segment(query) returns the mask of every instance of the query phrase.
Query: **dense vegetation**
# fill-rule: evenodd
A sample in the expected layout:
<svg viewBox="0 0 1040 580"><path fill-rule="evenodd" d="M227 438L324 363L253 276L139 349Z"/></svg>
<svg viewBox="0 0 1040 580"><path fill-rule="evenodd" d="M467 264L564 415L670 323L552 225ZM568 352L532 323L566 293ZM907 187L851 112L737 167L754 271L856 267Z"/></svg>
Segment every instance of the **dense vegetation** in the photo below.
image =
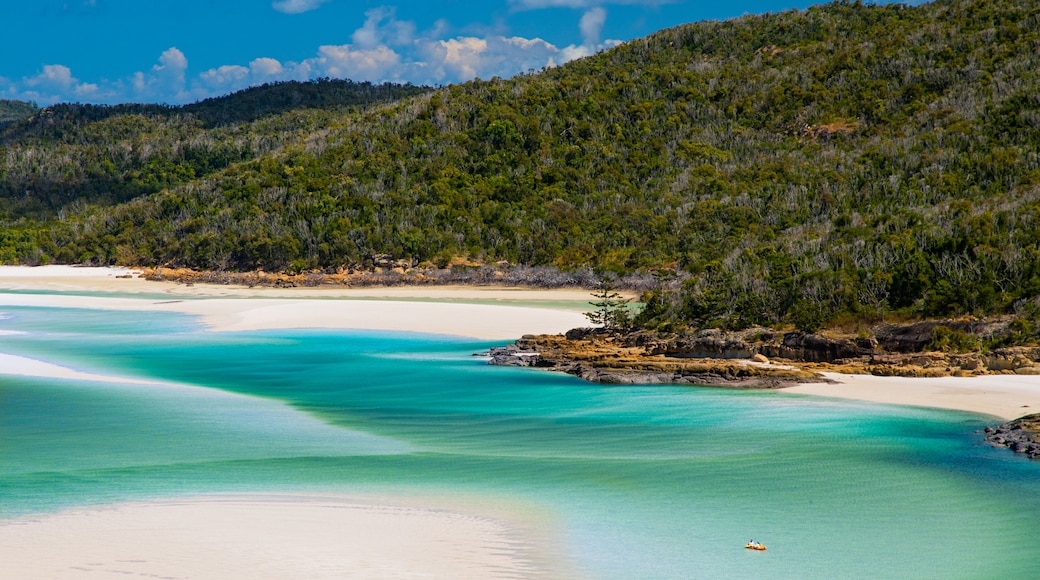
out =
<svg viewBox="0 0 1040 580"><path fill-rule="evenodd" d="M839 2L810 9L677 27L564 66L512 79L470 82L358 112L323 109L292 110L258 120L211 126L195 118L126 113L48 133L45 111L0 140L0 195L9 227L0 234L0 260L184 265L209 269L298 270L335 267L376 254L438 262L457 255L566 269L592 266L607 272L651 271L682 281L677 291L652 295L641 323L739 326L790 323L809 330L841 319L1029 313L1022 327L1037 329L1040 260L1040 5L1026 0L947 0L916 7Z"/></svg>
<svg viewBox="0 0 1040 580"><path fill-rule="evenodd" d="M26 102L0 99L0 128L10 123L28 118L34 114L38 109L37 105Z"/></svg>
<svg viewBox="0 0 1040 580"><path fill-rule="evenodd" d="M189 183L237 163L271 153L287 142L298 142L332 122L368 106L428 92L430 88L407 85L359 83L324 79L315 81L275 83L247 89L222 98L209 99L181 107L151 104L99 105L61 104L46 108L30 118L0 129L0 218L31 217L44 219L82 212L87 204L111 205Z"/></svg>

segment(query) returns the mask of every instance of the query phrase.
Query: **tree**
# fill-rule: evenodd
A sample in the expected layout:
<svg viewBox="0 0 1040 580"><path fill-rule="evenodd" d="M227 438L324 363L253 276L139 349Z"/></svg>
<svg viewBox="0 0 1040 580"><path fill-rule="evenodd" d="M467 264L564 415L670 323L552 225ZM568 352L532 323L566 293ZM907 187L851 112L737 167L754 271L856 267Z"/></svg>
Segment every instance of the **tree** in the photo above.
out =
<svg viewBox="0 0 1040 580"><path fill-rule="evenodd" d="M623 328L629 325L631 321L631 316L628 309L628 303L630 299L623 297L612 284L605 282L600 284L600 288L591 295L597 300L589 303L595 307L594 311L583 313L592 324L601 326L606 329L614 329Z"/></svg>

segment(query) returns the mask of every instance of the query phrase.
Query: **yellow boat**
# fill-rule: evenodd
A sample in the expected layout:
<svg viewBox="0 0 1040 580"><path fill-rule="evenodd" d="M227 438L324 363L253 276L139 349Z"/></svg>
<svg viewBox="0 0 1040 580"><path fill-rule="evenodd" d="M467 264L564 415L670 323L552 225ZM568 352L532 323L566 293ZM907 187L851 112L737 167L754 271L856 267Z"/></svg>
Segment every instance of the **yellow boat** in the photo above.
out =
<svg viewBox="0 0 1040 580"><path fill-rule="evenodd" d="M748 549L759 551L766 551L767 549L765 545L757 543L751 544L753 543L749 543L744 546Z"/></svg>

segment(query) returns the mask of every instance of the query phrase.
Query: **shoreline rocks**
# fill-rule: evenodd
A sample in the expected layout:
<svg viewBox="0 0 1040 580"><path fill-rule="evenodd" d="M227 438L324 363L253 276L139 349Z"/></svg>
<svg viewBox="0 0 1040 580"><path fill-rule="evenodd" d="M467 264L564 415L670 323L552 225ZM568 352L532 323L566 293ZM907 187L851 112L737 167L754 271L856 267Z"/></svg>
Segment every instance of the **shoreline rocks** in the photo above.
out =
<svg viewBox="0 0 1040 580"><path fill-rule="evenodd" d="M700 374L703 381L715 383L740 382L749 376L781 378L790 383L792 374L777 372L782 369L798 371L800 380L808 380L818 372L827 372L912 377L968 376L988 374L1040 374L1040 347L1023 346L971 352L928 351L921 342L925 327L933 330L937 323L916 323L906 326L914 332L897 332L892 325L885 325L877 338L864 335L853 337L824 333L781 332L759 326L737 331L708 329L682 334L655 333L641 330L617 332L586 328L574 329L561 336L525 336L514 344L496 350L491 364L551 368L580 376L590 375L602 383L611 380L630 382L629 375L636 371L649 372L653 382L687 382L689 377ZM915 339L891 340L892 334L913 335ZM917 350L887 350L883 344L904 349L912 343ZM760 367L757 371L747 371L749 362ZM611 370L605 377L595 378L605 369Z"/></svg>
<svg viewBox="0 0 1040 580"><path fill-rule="evenodd" d="M786 365L777 365L748 359L692 357L672 357L660 354L648 354L643 346L630 347L616 341L613 335L588 334L574 339L556 335L526 336L512 344L491 349L485 354L490 357L488 364L503 366L532 367L570 374L591 382L606 384L680 384L742 388L778 388L806 382L819 382L827 380L817 374Z"/></svg>
<svg viewBox="0 0 1040 580"><path fill-rule="evenodd" d="M1006 447L1017 453L1025 455L1031 459L1040 459L1040 414L1032 414L1008 422L995 427L986 427L984 431L986 441L995 446Z"/></svg>

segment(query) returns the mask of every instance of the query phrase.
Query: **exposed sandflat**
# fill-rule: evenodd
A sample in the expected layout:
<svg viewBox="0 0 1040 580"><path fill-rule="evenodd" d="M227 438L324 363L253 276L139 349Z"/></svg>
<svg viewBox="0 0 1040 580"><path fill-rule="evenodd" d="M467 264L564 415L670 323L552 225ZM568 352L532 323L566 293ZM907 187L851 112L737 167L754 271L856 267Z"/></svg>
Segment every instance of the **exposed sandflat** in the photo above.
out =
<svg viewBox="0 0 1040 580"><path fill-rule="evenodd" d="M294 496L220 496L76 509L57 514L0 521L0 577L42 579L135 577L216 579L351 578L485 578L574 577L545 557L554 550L543 539L544 531L512 519L428 506L421 500ZM29 306L134 311L169 311L197 315L215 331L303 328L375 329L448 334L485 339L514 339L527 332L561 332L587 323L579 308L559 308L559 303L588 301L589 293L581 291L537 291L503 288L448 288L276 289L174 284L122 278L128 270L57 267L34 268L0 267L0 306ZM0 375L20 375L84 381L154 384L133 378L93 374L22 356L0 353ZM0 332L11 339L20 333L4 328L0 319ZM450 302L446 300L474 300L480 303ZM115 296L83 295L112 292Z"/></svg>
<svg viewBox="0 0 1040 580"><path fill-rule="evenodd" d="M222 580L234 578L264 579L311 578L504 578L555 577L533 554L543 546L532 546L524 525L453 509L436 509L342 497L244 495L176 499L94 508L82 508L56 514L0 522L0 556L4 578L45 579L185 578Z"/></svg>

